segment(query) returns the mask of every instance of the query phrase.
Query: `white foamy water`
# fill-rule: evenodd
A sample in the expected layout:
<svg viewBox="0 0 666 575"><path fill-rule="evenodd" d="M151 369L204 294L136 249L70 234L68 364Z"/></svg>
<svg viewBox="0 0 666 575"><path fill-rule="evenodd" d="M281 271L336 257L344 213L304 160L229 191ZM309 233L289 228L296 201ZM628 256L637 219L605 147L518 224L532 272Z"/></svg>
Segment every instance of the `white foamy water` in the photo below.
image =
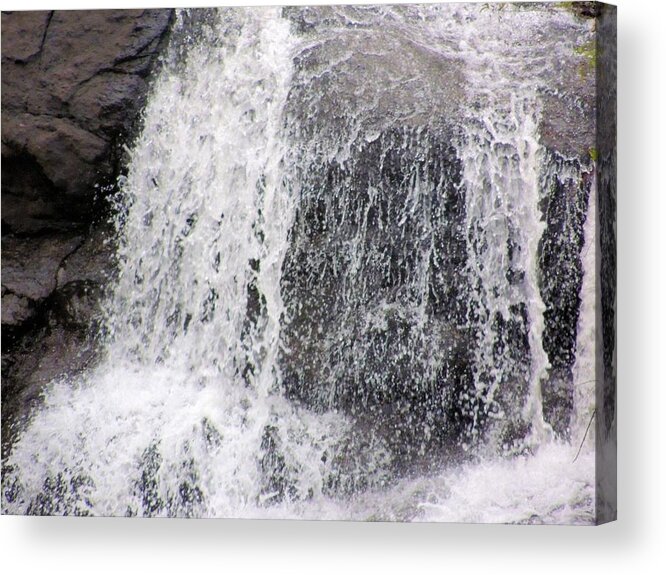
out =
<svg viewBox="0 0 666 575"><path fill-rule="evenodd" d="M11 451L2 507L8 513L351 519L370 520L583 523L594 522L594 444L589 438L574 463L578 445L556 440L543 415L541 389L551 367L543 343L545 305L539 287L539 244L545 229L540 204L551 168L539 136L547 47L526 67L530 40L548 18L521 12L517 27L494 9L435 7L338 10L325 34L300 30L276 9L218 10L216 20L189 30L185 11L176 25L188 41L173 47L146 107L143 132L131 151L129 171L118 198L119 278L105 309L108 334L101 363L76 380L65 377L46 388L43 404ZM284 264L291 242L297 241L294 224L304 193L302 166L350 162L357 136L366 144L391 142L374 119L383 104L361 92L353 120L342 119L345 107L326 109L326 126L307 133L287 121L286 107L299 108L294 92L295 60L316 46L326 46L337 33L389 30L389 50L427 34L424 70L433 71L431 57L462 63L464 87L459 93L469 108L454 139L465 197L464 231L472 312L464 327L474 331L473 392L460 399L473 413L463 432L464 462L396 474L394 455L378 433L359 443L354 419L344 410L309 406L285 394L280 353L298 355L283 339L283 330L300 303L284 301ZM420 298L407 309L400 301L366 307L368 330L387 331L387 317L408 316L420 331L411 339L436 359L444 330L426 315L435 231L430 220L414 228L425 246L409 284ZM361 238L343 235L344 256L330 264L347 270L343 290L355 304L370 300L373 277L363 273L368 257L368 207ZM581 380L593 372L594 256L586 256L574 378ZM417 169L408 179L408 205L399 208L406 222L433 214L428 193L447 189ZM298 77L346 86L350 54ZM593 407L594 396L575 387L574 444ZM397 140L419 160L431 144L420 127ZM421 122L433 103L422 93L412 95L423 105L400 120ZM514 444L503 445L506 422L529 431ZM336 126L345 124L349 138L319 143L317 137L336 137ZM507 336L509 330L524 330L526 351ZM592 235L594 211L591 206L584 236ZM362 362L366 350L360 342L353 357ZM327 222L347 219L347 206ZM386 49L371 35L371 52ZM395 90L411 88L397 81Z"/></svg>

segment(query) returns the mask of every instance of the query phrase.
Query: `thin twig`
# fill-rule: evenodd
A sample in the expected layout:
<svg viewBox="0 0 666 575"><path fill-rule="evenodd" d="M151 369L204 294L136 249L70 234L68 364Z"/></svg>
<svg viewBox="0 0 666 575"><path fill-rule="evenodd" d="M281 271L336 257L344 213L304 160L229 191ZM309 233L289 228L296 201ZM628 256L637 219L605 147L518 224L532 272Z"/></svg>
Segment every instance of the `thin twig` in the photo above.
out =
<svg viewBox="0 0 666 575"><path fill-rule="evenodd" d="M585 432L584 436L582 440L577 453L572 463L575 463L579 456L588 433L593 419L596 413L596 408L595 408L592 413L586 429Z"/></svg>

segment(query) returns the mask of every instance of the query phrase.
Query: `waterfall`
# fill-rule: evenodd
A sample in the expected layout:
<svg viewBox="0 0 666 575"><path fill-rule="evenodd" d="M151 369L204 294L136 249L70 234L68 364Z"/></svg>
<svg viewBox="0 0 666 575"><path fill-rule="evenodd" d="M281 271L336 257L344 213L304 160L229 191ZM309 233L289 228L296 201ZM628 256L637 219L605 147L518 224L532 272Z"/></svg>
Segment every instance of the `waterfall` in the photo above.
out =
<svg viewBox="0 0 666 575"><path fill-rule="evenodd" d="M282 117L291 75L289 24L274 10L225 10L201 31L196 44L187 48L186 62L167 62L146 111L143 132L132 152L129 172L122 184L118 222L120 276L108 306L106 360L81 381L54 384L47 394L44 409L13 453L11 465L32 469L21 477L21 490L40 494L26 502L30 513L244 516L265 501L284 498L286 489L298 497L322 482L322 457L346 423L332 413L316 419L287 404L279 395L278 341L283 310L279 278L294 208L283 170L284 138ZM33 444L49 446L43 457L31 453ZM188 26L183 13L177 26ZM56 439L50 431L62 428Z"/></svg>
<svg viewBox="0 0 666 575"><path fill-rule="evenodd" d="M539 210L540 174L544 153L537 140L538 109L534 101L511 94L509 110L503 110L493 97L486 109L479 110L479 119L470 124L463 149L465 183L467 191L467 225L469 240L469 266L476 288L472 292L472 319L477 333L475 387L477 398L491 417L504 418L512 414L503 412L510 406L522 408L521 419L531 426L535 441L544 440L546 426L541 409L541 384L550 365L542 344L544 304L539 290L538 275L538 246L545 227ZM527 347L523 345L506 334L510 329L527 331ZM494 395L510 394L498 402ZM530 359L526 366L520 355ZM478 431L476 427L471 430L472 437Z"/></svg>
<svg viewBox="0 0 666 575"><path fill-rule="evenodd" d="M499 8L443 4L439 6L226 9L179 12L167 54L144 113L142 133L132 147L128 169L114 201L119 275L106 304L102 359L85 374L55 380L3 466L3 508L10 513L149 516L372 518L405 520L590 521L592 444L572 468L569 430L575 440L595 398L578 385L594 365L594 254L579 256L594 230L594 201L583 229L592 168L547 147L542 138L550 67L564 53L540 45L542 28L553 16L516 8L516 20L505 20ZM576 274L545 278L544 257L561 227ZM572 351L562 360L551 332L560 320L553 293L573 299L573 331L557 345ZM511 484L523 472L535 481L516 484L539 493L537 508L526 509ZM504 506L481 496L495 479L506 484ZM558 11L572 35L584 26ZM568 402L567 385L575 385L573 405ZM569 191L560 211L559 188Z"/></svg>

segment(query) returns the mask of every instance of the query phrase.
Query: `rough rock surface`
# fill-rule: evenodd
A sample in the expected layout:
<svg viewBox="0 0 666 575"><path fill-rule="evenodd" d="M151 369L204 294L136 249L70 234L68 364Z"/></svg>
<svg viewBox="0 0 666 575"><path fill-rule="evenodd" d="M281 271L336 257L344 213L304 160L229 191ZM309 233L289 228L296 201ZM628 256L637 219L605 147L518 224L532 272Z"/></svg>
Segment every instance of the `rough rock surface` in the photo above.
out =
<svg viewBox="0 0 666 575"><path fill-rule="evenodd" d="M112 191L119 170L120 144L130 138L137 125L149 86L149 75L154 68L169 31L173 10L146 10L40 11L2 12L2 404L3 454L8 447L17 424L26 418L46 383L64 372L81 369L93 359L95 329L99 315L99 299L113 266L112 232L104 222L104 194Z"/></svg>
<svg viewBox="0 0 666 575"><path fill-rule="evenodd" d="M19 12L2 13L2 215L3 233L29 234L66 227L85 226L90 219L95 197L95 186L111 181L117 168L116 140L130 131L142 107L147 89L147 78L163 42L171 17L171 10L110 10L106 11Z"/></svg>
<svg viewBox="0 0 666 575"><path fill-rule="evenodd" d="M2 288L6 291L6 295L13 295L26 300L33 305L47 297L55 290L57 282L56 275L60 263L79 247L83 240L81 236L68 237L63 235L54 235L35 238L22 238L7 236L2 239L2 250L3 254L2 267ZM2 305L2 319L3 325L18 325L30 317L17 317L5 308L5 297L3 294Z"/></svg>

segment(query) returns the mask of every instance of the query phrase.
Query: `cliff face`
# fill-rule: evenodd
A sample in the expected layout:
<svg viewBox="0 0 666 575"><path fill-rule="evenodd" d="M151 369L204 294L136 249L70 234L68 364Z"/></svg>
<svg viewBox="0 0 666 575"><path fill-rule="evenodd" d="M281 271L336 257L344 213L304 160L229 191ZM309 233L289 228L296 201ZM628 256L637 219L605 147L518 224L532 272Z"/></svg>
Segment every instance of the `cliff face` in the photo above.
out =
<svg viewBox="0 0 666 575"><path fill-rule="evenodd" d="M105 195L112 191L120 166L120 144L132 136L148 90L148 78L163 47L172 17L172 10L102 10L98 11L2 12L2 416L4 453L16 424L26 417L44 385L64 369L83 368L93 357L93 340L98 312L97 303L112 268L113 247L105 229Z"/></svg>

